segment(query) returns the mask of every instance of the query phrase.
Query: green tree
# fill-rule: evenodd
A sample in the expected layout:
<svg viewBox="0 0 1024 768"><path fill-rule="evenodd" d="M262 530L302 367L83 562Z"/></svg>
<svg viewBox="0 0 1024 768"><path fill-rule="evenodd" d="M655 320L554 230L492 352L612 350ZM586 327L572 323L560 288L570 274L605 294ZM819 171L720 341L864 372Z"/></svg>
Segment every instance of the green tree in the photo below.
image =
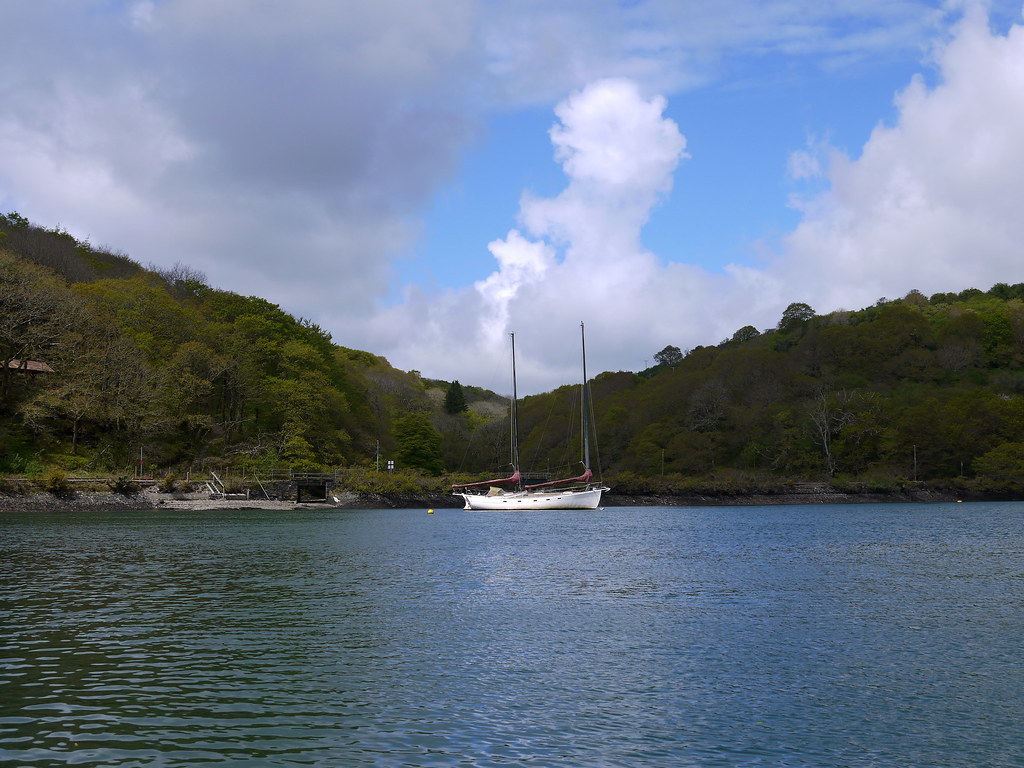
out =
<svg viewBox="0 0 1024 768"><path fill-rule="evenodd" d="M737 330L730 339L731 342L736 343L743 343L758 337L761 333L754 326L748 325Z"/></svg>
<svg viewBox="0 0 1024 768"><path fill-rule="evenodd" d="M314 449L305 436L308 426L295 419L290 417L281 429L281 441L280 456L291 468L303 471L316 471L319 467Z"/></svg>
<svg viewBox="0 0 1024 768"><path fill-rule="evenodd" d="M159 365L173 356L178 346L194 337L203 324L198 312L192 307L176 300L154 276L148 274L126 279L110 279L74 286L77 292L92 302L106 307L117 319L124 333L130 336L151 361Z"/></svg>
<svg viewBox="0 0 1024 768"><path fill-rule="evenodd" d="M28 219L17 212L12 211L5 216L5 215L0 214L0 223L4 223L14 229L26 229L31 225Z"/></svg>
<svg viewBox="0 0 1024 768"><path fill-rule="evenodd" d="M57 372L47 380L45 388L21 409L27 425L40 433L64 420L71 431L71 453L77 452L81 435L91 432L104 437L112 448L121 450L145 428L151 433L157 430L160 419L150 369L143 355L128 337L118 331L116 322L99 308L83 308L82 320L76 328L67 333L57 351Z"/></svg>
<svg viewBox="0 0 1024 768"><path fill-rule="evenodd" d="M783 313L777 329L783 332L791 331L803 326L814 316L814 311L808 304L800 302L794 302L789 305Z"/></svg>
<svg viewBox="0 0 1024 768"><path fill-rule="evenodd" d="M54 357L55 349L75 323L80 303L59 279L47 270L7 253L0 252L0 409L8 402L17 366L25 367L29 360L45 362Z"/></svg>
<svg viewBox="0 0 1024 768"><path fill-rule="evenodd" d="M463 389L458 380L454 380L449 387L446 393L444 401L444 408L447 413L452 414L457 414L467 411L468 407Z"/></svg>
<svg viewBox="0 0 1024 768"><path fill-rule="evenodd" d="M978 476L998 485L1017 491L1024 489L1024 443L1018 442L1005 442L987 452L975 460L974 467Z"/></svg>
<svg viewBox="0 0 1024 768"><path fill-rule="evenodd" d="M443 471L442 448L441 436L424 413L410 413L395 420L393 430L396 447L396 459L400 468L417 468L436 475Z"/></svg>
<svg viewBox="0 0 1024 768"><path fill-rule="evenodd" d="M670 367L678 365L683 361L684 357L679 347L672 345L668 345L653 356L657 365Z"/></svg>
<svg viewBox="0 0 1024 768"><path fill-rule="evenodd" d="M316 349L301 341L288 340L277 349L276 375L266 380L267 405L271 429L287 433L295 459L307 460L306 444L310 447L322 463L336 463L341 460L339 440L342 436L337 429L340 415L347 407L343 394L332 386L324 359Z"/></svg>

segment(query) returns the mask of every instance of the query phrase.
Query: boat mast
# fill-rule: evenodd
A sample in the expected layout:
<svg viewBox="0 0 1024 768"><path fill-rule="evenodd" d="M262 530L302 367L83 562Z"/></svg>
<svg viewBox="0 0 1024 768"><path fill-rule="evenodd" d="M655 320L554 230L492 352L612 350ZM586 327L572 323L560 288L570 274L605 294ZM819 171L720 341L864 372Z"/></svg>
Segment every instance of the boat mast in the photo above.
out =
<svg viewBox="0 0 1024 768"><path fill-rule="evenodd" d="M584 468L590 470L589 431L589 407L586 362L585 337L584 323L581 321L582 368L583 372L582 393L581 401L582 413L581 422L582 426L583 448L583 456Z"/></svg>
<svg viewBox="0 0 1024 768"><path fill-rule="evenodd" d="M518 427L517 396L514 333L510 333L512 365L512 398L510 414L511 425L510 426L510 451L513 473L519 473L519 461ZM521 486L521 481L517 485L517 491Z"/></svg>

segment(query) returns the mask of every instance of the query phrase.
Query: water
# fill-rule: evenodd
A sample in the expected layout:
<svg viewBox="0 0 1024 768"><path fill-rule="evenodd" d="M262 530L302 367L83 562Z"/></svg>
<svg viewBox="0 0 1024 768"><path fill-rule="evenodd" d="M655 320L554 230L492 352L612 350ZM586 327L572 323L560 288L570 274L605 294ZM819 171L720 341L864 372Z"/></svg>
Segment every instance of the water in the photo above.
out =
<svg viewBox="0 0 1024 768"><path fill-rule="evenodd" d="M450 510L180 513L0 514L0 765L22 766L834 766L911 767L1024 766L1024 504L953 504L718 508L612 508L590 512L479 513Z"/></svg>

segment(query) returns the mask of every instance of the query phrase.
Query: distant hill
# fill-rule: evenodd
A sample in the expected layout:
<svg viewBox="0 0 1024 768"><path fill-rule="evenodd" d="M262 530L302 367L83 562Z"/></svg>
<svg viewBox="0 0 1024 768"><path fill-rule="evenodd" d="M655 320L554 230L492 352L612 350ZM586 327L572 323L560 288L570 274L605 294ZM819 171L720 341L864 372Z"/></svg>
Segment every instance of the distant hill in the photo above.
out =
<svg viewBox="0 0 1024 768"><path fill-rule="evenodd" d="M395 369L381 356L340 345L314 323L292 316L265 299L211 288L202 275L186 266L149 270L122 254L80 242L62 230L38 228L15 213L0 217L0 405L0 473L135 471L141 453L144 472L181 474L208 469L378 467L382 457L419 472L476 476L508 466L507 400L497 394L462 382L466 411L445 412L450 383ZM659 364L641 373L605 372L592 379L595 448L605 475L620 491L773 489L801 481L827 482L834 487L885 490L920 482L1008 494L1024 494L1024 284L925 296L917 292L859 310L818 315L807 304L793 303L770 332L746 326L721 343L683 351L670 346L655 356ZM519 406L522 461L525 469L557 473L579 461L571 437L579 429L579 387L568 386L523 399ZM52 372L28 371L27 361L47 363Z"/></svg>

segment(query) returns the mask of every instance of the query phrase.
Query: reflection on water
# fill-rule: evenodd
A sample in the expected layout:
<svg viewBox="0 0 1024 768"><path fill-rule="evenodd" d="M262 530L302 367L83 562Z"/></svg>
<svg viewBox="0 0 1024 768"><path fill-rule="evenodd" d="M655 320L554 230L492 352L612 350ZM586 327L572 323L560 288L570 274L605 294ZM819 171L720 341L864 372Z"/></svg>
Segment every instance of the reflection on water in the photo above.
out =
<svg viewBox="0 0 1024 768"><path fill-rule="evenodd" d="M1024 671L1019 653L1024 621L1024 505L983 505L609 509L592 512L490 513L456 511L274 512L0 515L0 765L179 766L187 765L422 766L1019 766L1024 765Z"/></svg>

